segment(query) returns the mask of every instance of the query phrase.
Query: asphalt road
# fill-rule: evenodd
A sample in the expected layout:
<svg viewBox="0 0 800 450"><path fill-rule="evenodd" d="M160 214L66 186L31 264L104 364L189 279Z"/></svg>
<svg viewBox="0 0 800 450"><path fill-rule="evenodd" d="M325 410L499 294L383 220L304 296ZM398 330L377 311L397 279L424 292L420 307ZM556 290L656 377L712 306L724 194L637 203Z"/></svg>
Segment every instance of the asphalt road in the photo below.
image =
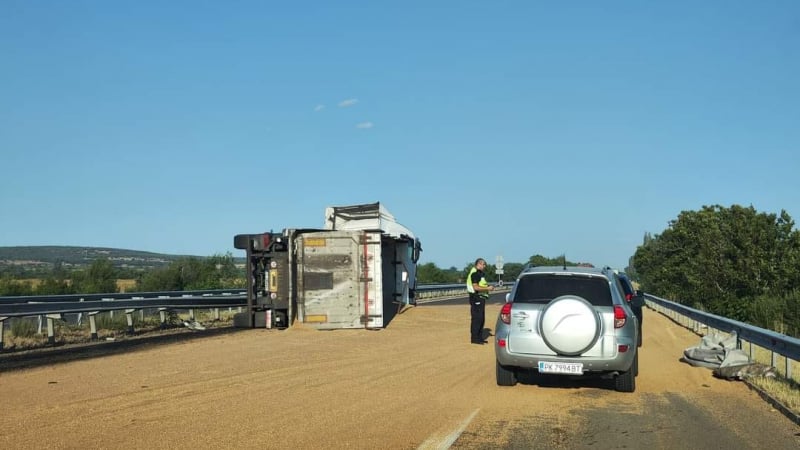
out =
<svg viewBox="0 0 800 450"><path fill-rule="evenodd" d="M493 347L469 345L469 309L463 299L411 308L395 317L386 329L319 331L297 325L288 330L245 330L186 340L163 341L112 352L82 354L79 358L24 369L4 370L0 360L0 448L175 448L412 449L418 448L511 449L799 449L800 428L770 406L742 383L715 379L708 369L693 367L679 361L683 349L697 344L700 338L653 311L645 310L645 331L636 393L619 393L605 380L572 380L561 377L526 376L514 387L496 386ZM503 295L498 293L487 308L487 326L492 329Z"/></svg>

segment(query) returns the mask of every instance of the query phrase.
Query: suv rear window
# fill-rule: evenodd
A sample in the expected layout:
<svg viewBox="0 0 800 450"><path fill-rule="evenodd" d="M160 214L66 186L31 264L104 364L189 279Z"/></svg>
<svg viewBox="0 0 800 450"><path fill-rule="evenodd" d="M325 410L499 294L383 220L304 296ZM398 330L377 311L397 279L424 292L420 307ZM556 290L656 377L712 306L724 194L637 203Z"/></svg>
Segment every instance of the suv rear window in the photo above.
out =
<svg viewBox="0 0 800 450"><path fill-rule="evenodd" d="M585 299L595 306L613 306L608 280L604 278L572 275L567 276L561 275L544 274L524 276L518 280L513 303L546 303L557 297L564 295L576 295Z"/></svg>

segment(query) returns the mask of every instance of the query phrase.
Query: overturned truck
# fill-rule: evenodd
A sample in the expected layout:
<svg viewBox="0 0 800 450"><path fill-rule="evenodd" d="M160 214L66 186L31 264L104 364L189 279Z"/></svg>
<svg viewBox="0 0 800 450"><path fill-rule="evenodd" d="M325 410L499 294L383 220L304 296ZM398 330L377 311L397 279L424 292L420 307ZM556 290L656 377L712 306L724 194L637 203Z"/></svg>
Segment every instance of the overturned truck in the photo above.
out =
<svg viewBox="0 0 800 450"><path fill-rule="evenodd" d="M285 328L300 323L319 329L366 328L384 328L404 306L415 304L416 268L422 250L420 241L379 203L325 208L325 226L321 229L286 228L280 233L241 234L234 237L234 248L246 250L246 270L248 277L246 310L234 317L234 326L243 327Z"/></svg>

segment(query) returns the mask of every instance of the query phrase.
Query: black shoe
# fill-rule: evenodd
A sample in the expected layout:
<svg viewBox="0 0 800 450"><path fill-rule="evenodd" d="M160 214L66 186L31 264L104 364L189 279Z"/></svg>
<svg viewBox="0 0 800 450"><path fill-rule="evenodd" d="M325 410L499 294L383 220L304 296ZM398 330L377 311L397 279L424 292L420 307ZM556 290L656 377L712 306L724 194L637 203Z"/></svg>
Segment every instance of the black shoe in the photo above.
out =
<svg viewBox="0 0 800 450"><path fill-rule="evenodd" d="M486 344L485 343L484 341L473 341L475 340L471 341L471 344L482 345Z"/></svg>

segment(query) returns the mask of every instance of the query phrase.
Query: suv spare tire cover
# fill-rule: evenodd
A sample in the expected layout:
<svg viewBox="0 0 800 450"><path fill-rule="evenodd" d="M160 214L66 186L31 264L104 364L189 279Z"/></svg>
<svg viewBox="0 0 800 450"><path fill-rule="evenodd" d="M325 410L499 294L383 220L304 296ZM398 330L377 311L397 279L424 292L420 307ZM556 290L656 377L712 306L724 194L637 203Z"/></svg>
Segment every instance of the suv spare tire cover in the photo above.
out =
<svg viewBox="0 0 800 450"><path fill-rule="evenodd" d="M550 349L559 354L571 356L581 354L591 348L596 342L599 336L601 328L599 317L592 305L582 297L574 295L565 295L553 299L542 311L540 322L541 333L544 341Z"/></svg>

